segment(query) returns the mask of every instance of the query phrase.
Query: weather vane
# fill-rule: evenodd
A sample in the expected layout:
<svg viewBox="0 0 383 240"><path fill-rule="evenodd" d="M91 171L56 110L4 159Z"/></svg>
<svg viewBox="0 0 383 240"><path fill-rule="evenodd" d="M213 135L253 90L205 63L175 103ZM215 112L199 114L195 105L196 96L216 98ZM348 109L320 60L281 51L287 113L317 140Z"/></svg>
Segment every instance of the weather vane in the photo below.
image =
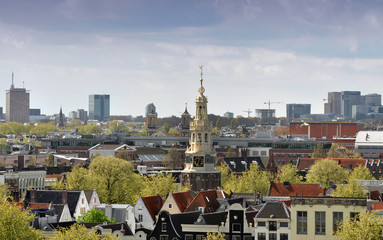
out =
<svg viewBox="0 0 383 240"><path fill-rule="evenodd" d="M202 69L203 71L203 66L201 66L199 67L201 71L200 76L201 74L201 80L200 78L201 84L202 87L203 78L203 74Z"/></svg>

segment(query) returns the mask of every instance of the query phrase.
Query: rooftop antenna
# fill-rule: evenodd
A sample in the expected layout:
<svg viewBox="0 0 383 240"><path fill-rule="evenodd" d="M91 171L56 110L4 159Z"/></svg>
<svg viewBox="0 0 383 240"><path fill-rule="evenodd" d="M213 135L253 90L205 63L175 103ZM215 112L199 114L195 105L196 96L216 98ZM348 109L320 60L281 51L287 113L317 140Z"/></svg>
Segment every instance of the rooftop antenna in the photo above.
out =
<svg viewBox="0 0 383 240"><path fill-rule="evenodd" d="M14 86L14 73L12 71L12 82L11 87L13 90Z"/></svg>
<svg viewBox="0 0 383 240"><path fill-rule="evenodd" d="M23 83L23 88L25 88L24 85L24 80Z"/></svg>

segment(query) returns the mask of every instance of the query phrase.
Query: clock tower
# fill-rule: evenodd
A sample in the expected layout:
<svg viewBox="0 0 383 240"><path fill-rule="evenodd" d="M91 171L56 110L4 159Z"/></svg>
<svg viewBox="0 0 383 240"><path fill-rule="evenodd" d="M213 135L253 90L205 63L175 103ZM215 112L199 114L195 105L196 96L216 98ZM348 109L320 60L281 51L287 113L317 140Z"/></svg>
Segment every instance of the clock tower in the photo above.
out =
<svg viewBox="0 0 383 240"><path fill-rule="evenodd" d="M202 66L201 67L201 80L200 78L201 85L198 90L199 94L196 98L196 107L195 118L190 124L190 135L189 146L185 153L186 157L185 168L181 173L183 184L191 183L191 189L195 191L212 189L216 189L220 184L220 172L216 168L216 153L212 145L212 137L211 139L212 125L208 119L207 105L208 101L206 96L204 96L205 88L203 87Z"/></svg>

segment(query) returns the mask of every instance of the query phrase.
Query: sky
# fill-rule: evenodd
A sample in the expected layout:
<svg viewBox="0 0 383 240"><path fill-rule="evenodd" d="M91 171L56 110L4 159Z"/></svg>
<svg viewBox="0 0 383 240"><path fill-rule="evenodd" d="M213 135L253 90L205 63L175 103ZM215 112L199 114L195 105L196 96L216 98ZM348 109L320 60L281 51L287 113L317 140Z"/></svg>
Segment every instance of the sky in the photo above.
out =
<svg viewBox="0 0 383 240"><path fill-rule="evenodd" d="M250 109L254 117L254 109L269 108L265 102L271 101L278 117L286 116L286 103L310 103L312 113L323 113L323 106L328 92L360 90L362 94L383 93L383 1L285 0L126 0L0 0L0 79L3 90L0 94L0 105L5 109L5 91L9 90L13 71L15 87L24 87L30 91L30 108L40 108L43 114L55 114L62 107L64 113L81 109L88 110L88 94L110 94L111 115L144 115L146 104L155 103L159 117L181 116L187 102L189 112L194 116L195 98L198 94L200 74L199 66L203 66L205 94L209 99L208 112L221 115L228 111L238 115L248 116L244 111Z"/></svg>

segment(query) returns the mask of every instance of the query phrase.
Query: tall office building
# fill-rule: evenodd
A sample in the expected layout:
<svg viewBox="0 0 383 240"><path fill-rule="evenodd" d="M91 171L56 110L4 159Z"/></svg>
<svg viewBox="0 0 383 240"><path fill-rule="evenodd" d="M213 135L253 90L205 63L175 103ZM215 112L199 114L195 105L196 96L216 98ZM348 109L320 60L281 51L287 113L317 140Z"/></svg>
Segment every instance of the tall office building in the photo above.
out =
<svg viewBox="0 0 383 240"><path fill-rule="evenodd" d="M328 95L328 103L325 103L325 107L324 112L325 114L329 114L332 113L336 115L341 115L341 92L329 92Z"/></svg>
<svg viewBox="0 0 383 240"><path fill-rule="evenodd" d="M89 119L92 120L105 121L109 121L110 119L110 95L99 95L95 94L93 95L89 95Z"/></svg>
<svg viewBox="0 0 383 240"><path fill-rule="evenodd" d="M368 94L364 96L365 98L365 104L371 106L381 106L381 95L379 94Z"/></svg>
<svg viewBox="0 0 383 240"><path fill-rule="evenodd" d="M311 114L311 104L286 104L286 114L287 118L293 119L296 118L300 118L302 114L303 115Z"/></svg>
<svg viewBox="0 0 383 240"><path fill-rule="evenodd" d="M361 96L361 92L359 91L342 91L341 94L341 114L347 119L351 119L352 117L352 106L355 105L363 105L365 101L365 97L363 96Z"/></svg>
<svg viewBox="0 0 383 240"><path fill-rule="evenodd" d="M28 123L29 121L29 100L30 96L28 91L24 88L15 88L14 85L14 76L12 72L12 84L10 90L6 91L6 122L11 122Z"/></svg>

